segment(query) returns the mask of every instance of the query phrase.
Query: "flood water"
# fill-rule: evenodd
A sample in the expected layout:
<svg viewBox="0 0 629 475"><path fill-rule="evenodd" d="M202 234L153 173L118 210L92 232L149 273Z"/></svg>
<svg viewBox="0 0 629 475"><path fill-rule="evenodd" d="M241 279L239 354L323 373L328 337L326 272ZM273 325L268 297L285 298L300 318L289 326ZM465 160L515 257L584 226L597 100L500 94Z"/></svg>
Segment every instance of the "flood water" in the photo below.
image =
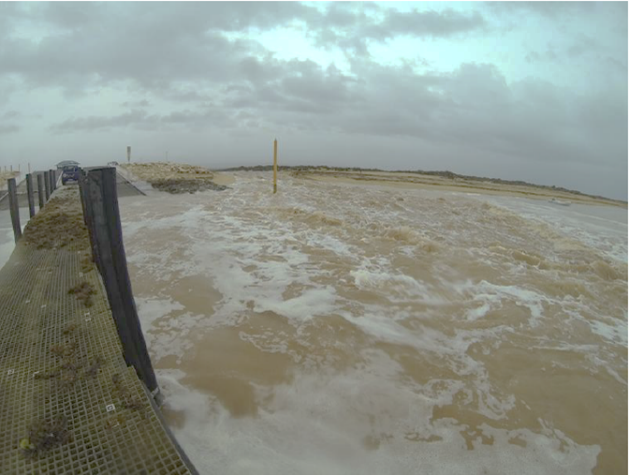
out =
<svg viewBox="0 0 629 475"><path fill-rule="evenodd" d="M241 173L229 191L176 196L164 194L120 200L126 251L138 309L162 392L166 397L164 412L178 440L201 473L232 474L566 474L627 472L627 209L604 206L565 206L522 198L360 184L328 183L282 177L277 195L271 195L271 173Z"/></svg>

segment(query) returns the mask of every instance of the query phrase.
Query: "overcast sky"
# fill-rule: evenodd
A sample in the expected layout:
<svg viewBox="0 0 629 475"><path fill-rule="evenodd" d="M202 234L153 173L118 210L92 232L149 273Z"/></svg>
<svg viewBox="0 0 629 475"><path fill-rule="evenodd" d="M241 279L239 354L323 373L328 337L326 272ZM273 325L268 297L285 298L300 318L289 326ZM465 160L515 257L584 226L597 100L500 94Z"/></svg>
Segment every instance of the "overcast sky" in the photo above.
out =
<svg viewBox="0 0 629 475"><path fill-rule="evenodd" d="M391 169L451 170L458 173L514 179L560 186L622 199L627 199L627 3L361 3L10 3L0 2L0 166L29 162L44 168L66 158L90 165L126 159L126 146L131 144L135 161L172 160L218 167L272 163L272 140L278 137L280 163L376 167Z"/></svg>

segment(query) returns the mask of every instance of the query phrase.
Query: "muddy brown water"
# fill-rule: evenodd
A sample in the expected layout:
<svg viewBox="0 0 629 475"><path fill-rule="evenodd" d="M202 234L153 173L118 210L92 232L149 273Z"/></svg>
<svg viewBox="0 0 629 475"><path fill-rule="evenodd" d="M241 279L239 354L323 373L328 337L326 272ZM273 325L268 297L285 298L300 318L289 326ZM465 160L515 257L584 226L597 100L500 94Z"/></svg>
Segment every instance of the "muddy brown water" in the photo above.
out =
<svg viewBox="0 0 629 475"><path fill-rule="evenodd" d="M240 173L229 190L181 196L163 195L120 199L126 249L135 296L160 385L167 399L165 413L184 449L202 473L532 473L627 473L627 210L583 205L560 207L542 200L363 184L329 183L281 176L279 194L271 195L271 173Z"/></svg>

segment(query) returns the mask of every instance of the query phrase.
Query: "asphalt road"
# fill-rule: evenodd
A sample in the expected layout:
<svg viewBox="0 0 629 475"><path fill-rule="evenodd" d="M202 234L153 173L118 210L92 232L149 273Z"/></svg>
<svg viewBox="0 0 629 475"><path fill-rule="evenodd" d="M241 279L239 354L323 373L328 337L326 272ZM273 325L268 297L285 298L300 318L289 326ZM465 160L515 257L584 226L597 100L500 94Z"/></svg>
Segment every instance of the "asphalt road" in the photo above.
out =
<svg viewBox="0 0 629 475"><path fill-rule="evenodd" d="M117 172L117 181L118 195L119 197L143 195L143 193L136 188L129 182L119 174ZM26 186L26 181L24 178L23 181L19 183L17 189L19 206L28 208L28 200ZM5 190L0 193L0 210L9 210L9 200ZM37 174L42 173L37 171L32 173L33 177L34 191L34 198L36 210L38 210ZM71 182L64 186L78 186L77 182ZM58 186L62 186L60 182Z"/></svg>

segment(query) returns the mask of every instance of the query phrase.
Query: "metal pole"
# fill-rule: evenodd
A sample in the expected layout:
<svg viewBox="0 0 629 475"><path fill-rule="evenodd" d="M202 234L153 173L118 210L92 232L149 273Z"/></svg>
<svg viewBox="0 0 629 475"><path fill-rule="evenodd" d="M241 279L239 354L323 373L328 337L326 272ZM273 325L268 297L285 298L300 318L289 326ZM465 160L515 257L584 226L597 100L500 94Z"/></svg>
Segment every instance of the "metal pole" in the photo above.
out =
<svg viewBox="0 0 629 475"><path fill-rule="evenodd" d="M31 218L36 215L35 210L34 194L32 176L30 173L26 175L27 194L29 207L29 213Z"/></svg>
<svg viewBox="0 0 629 475"><path fill-rule="evenodd" d="M131 155L131 146L127 146L127 155L128 163L130 163Z"/></svg>
<svg viewBox="0 0 629 475"><path fill-rule="evenodd" d="M277 193L277 139L275 139L274 142L274 154L273 173L273 194Z"/></svg>
<svg viewBox="0 0 629 475"><path fill-rule="evenodd" d="M40 172L37 175L38 194L39 210L40 210L44 207L45 201L45 191L44 178L44 174Z"/></svg>
<svg viewBox="0 0 629 475"><path fill-rule="evenodd" d="M45 170L44 174L45 190L45 194L46 202L49 200L51 192L50 187L50 179L49 172Z"/></svg>
<svg viewBox="0 0 629 475"><path fill-rule="evenodd" d="M126 260L118 205L115 167L104 167L88 170L85 183L87 191L85 204L92 223L92 230L98 252L101 273L104 282L113 316L124 351L124 357L127 364L134 366L140 378L156 398L159 394L159 390L142 331L133 296Z"/></svg>
<svg viewBox="0 0 629 475"><path fill-rule="evenodd" d="M21 237L21 229L19 211L19 207L17 195L17 188L15 178L8 179L8 186L9 202L10 212L14 234L16 244Z"/></svg>

